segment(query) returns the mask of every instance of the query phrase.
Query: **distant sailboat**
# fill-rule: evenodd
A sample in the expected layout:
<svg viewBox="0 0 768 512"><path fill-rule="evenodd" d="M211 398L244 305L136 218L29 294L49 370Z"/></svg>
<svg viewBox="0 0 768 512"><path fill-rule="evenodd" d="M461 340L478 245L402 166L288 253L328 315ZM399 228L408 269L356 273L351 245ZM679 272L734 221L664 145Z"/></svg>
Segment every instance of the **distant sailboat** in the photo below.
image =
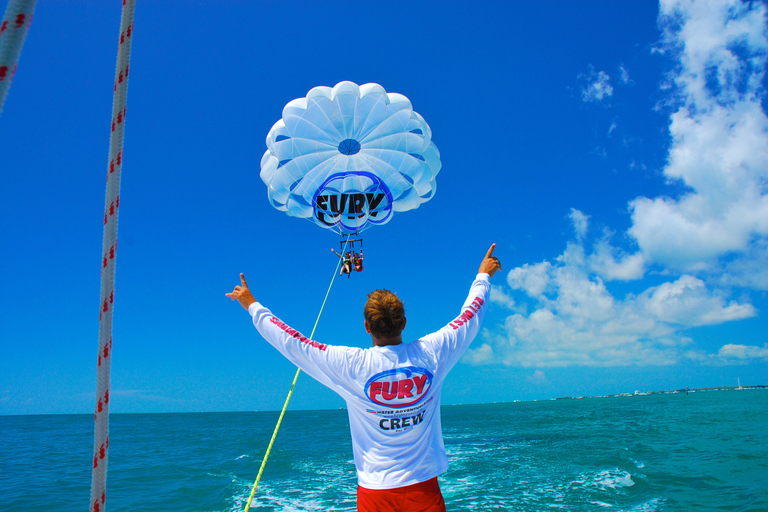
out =
<svg viewBox="0 0 768 512"><path fill-rule="evenodd" d="M737 379L738 385L737 390L742 390L743 388L740 383L740 379L738 376Z"/></svg>

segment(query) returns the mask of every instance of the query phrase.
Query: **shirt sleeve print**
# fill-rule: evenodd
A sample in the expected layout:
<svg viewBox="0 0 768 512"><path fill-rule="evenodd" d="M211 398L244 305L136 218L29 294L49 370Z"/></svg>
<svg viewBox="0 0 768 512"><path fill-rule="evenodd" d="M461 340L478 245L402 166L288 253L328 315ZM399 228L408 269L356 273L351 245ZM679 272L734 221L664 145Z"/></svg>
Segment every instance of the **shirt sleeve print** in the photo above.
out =
<svg viewBox="0 0 768 512"><path fill-rule="evenodd" d="M303 371L326 386L336 390L339 376L346 373L347 369L344 361L348 359L346 352L350 350L360 350L347 347L337 347L317 342L309 339L277 318L267 308L256 302L249 307L249 312L252 316L254 325L263 338L280 352L284 356Z"/></svg>

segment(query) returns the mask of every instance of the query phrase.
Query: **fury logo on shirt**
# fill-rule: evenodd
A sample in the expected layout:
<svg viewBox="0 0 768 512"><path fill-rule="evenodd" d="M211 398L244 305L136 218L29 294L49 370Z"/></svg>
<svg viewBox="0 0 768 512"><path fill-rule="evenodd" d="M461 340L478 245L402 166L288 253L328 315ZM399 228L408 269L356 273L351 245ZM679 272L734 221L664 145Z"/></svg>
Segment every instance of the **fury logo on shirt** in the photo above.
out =
<svg viewBox="0 0 768 512"><path fill-rule="evenodd" d="M402 408L414 405L423 399L431 387L433 376L427 369L411 366L384 371L371 377L365 385L366 396L375 404L393 408Z"/></svg>

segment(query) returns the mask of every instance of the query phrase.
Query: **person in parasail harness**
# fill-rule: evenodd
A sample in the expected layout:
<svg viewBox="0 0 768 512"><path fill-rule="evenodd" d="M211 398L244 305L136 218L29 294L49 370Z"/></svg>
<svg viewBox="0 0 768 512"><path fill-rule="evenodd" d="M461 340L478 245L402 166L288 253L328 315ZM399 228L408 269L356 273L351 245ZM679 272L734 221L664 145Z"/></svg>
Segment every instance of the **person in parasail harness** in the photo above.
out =
<svg viewBox="0 0 768 512"><path fill-rule="evenodd" d="M356 272L362 272L363 270L363 252L361 248L359 255L356 251L353 257L354 268Z"/></svg>
<svg viewBox="0 0 768 512"><path fill-rule="evenodd" d="M335 254L342 259L342 265L341 270L339 276L344 275L342 274L347 274L351 275L352 263L352 257L351 252L347 251L343 257L337 252L332 248L331 251Z"/></svg>
<svg viewBox="0 0 768 512"><path fill-rule="evenodd" d="M366 349L326 344L309 339L277 318L262 304L256 300L248 287L244 275L240 274L241 284L225 295L238 301L249 313L256 328L263 338L303 371L340 395L347 405L354 458L358 480L357 510L361 512L400 511L442 512L447 509L436 477L448 470L448 458L444 447L440 415L441 390L448 372L459 360L477 334L488 305L490 293L490 278L502 267L497 257L493 256L494 243L487 252L457 316L438 331L408 343L403 343L402 333L406 325L405 308L400 298L389 290L381 289L370 293L363 312L365 330L371 337L372 347Z"/></svg>

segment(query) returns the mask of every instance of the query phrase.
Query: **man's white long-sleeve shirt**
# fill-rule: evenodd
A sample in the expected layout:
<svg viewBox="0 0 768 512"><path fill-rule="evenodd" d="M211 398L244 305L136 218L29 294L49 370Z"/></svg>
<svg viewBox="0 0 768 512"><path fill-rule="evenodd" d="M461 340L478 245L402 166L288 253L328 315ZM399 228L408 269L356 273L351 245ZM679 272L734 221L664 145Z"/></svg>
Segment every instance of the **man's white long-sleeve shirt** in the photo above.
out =
<svg viewBox="0 0 768 512"><path fill-rule="evenodd" d="M490 291L489 274L478 274L457 317L440 330L411 343L365 349L322 344L308 339L282 322L257 301L248 310L259 333L288 359L313 378L336 392L346 401L359 486L371 489L389 489L426 481L448 470L448 461L443 442L440 413L441 390L444 379L478 333L487 305Z"/></svg>

